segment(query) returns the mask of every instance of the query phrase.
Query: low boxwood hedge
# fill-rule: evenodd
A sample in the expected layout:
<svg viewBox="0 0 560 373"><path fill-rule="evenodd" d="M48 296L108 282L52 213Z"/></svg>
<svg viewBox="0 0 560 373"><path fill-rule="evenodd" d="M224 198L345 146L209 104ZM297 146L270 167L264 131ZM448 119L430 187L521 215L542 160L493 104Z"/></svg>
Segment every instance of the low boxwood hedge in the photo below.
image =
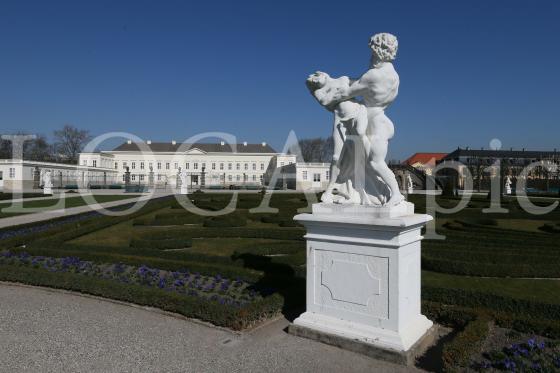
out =
<svg viewBox="0 0 560 373"><path fill-rule="evenodd" d="M493 294L459 289L447 288L439 288L424 286L422 288L422 296L423 300L435 302L448 305L455 305L492 310L502 312L509 313L517 317L536 318L540 318L552 320L558 319L560 312L560 304L551 304L543 303L521 299L516 299Z"/></svg>
<svg viewBox="0 0 560 373"><path fill-rule="evenodd" d="M74 273L54 273L41 269L0 265L0 280L75 291L146 306L154 307L212 323L216 325L239 330L249 327L280 312L283 305L283 298L278 294L274 294L261 300L239 308L224 305L195 297L191 297L137 285L124 284L119 282L82 276Z"/></svg>
<svg viewBox="0 0 560 373"><path fill-rule="evenodd" d="M468 323L463 330L459 332L451 342L444 345L442 355L442 359L444 371L449 372L457 372L469 367L470 359L480 348L488 335L490 320L488 316L480 315L475 320Z"/></svg>
<svg viewBox="0 0 560 373"><path fill-rule="evenodd" d="M156 240L150 240L138 238L134 238L130 240L129 247L136 248L145 248L161 250L179 249L191 247L192 245L192 240L187 238L174 239Z"/></svg>
<svg viewBox="0 0 560 373"><path fill-rule="evenodd" d="M425 270L451 274L473 276L504 277L527 277L556 278L560 277L560 265L554 262L537 264L533 263L510 264L488 263L483 263L467 261L459 261L451 259L442 259L426 255L422 255L422 268Z"/></svg>
<svg viewBox="0 0 560 373"><path fill-rule="evenodd" d="M205 219L203 225L205 227L219 228L236 227L243 227L247 225L247 219L245 214L239 213L231 213L230 214L211 217Z"/></svg>

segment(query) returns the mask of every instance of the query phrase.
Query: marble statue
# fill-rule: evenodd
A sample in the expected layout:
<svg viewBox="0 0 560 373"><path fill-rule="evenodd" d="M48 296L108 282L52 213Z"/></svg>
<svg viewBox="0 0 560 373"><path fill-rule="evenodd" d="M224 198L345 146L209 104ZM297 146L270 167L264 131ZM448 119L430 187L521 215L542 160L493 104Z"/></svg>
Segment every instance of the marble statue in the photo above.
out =
<svg viewBox="0 0 560 373"><path fill-rule="evenodd" d="M334 152L331 168L331 181L321 199L326 203L349 203L365 205L396 206L405 199L401 193L395 176L385 162L388 148L388 142L394 135L393 123L385 114L385 110L395 99L398 93L399 77L392 63L396 56L398 46L397 37L386 32L372 36L369 43L372 53L370 68L359 79L351 79L345 76L336 79L323 72L317 72L309 76L306 83L308 88L321 105L334 114L334 126L333 130ZM336 188L337 194L332 193Z"/></svg>
<svg viewBox="0 0 560 373"><path fill-rule="evenodd" d="M394 135L393 123L385 114L385 109L396 99L400 79L391 62L396 58L398 44L395 36L381 32L370 39L372 54L370 69L356 80L345 76L334 78L323 72L316 72L308 77L307 86L319 103L334 114L333 136L334 148L330 183L322 198L322 203L312 204L311 213L298 214L293 219L305 227L307 244L306 311L298 317L288 329L290 333L352 349L359 342L359 349L369 355L398 357L401 361L407 361L416 354L423 338L431 338L433 323L421 314L421 231L425 224L433 218L427 214L414 214L414 204L406 201L400 191L401 187L411 192L413 188L411 174L404 179L405 185L399 186L396 178L385 162L389 141Z"/></svg>
<svg viewBox="0 0 560 373"><path fill-rule="evenodd" d="M179 168L178 178L180 181L180 193L183 194L187 194L188 192L188 187L187 180L188 176L186 171Z"/></svg>
<svg viewBox="0 0 560 373"><path fill-rule="evenodd" d="M52 172L49 170L45 170L42 175L43 181L43 194L52 194L52 189L53 185L52 180Z"/></svg>
<svg viewBox="0 0 560 373"><path fill-rule="evenodd" d="M414 187L412 179L410 175L411 174L407 174L407 179L406 177L407 183L407 192L408 194L412 194L414 189Z"/></svg>
<svg viewBox="0 0 560 373"><path fill-rule="evenodd" d="M512 190L511 186L512 184L510 176L508 176L506 177L505 186L505 193L506 195L510 195L512 194Z"/></svg>

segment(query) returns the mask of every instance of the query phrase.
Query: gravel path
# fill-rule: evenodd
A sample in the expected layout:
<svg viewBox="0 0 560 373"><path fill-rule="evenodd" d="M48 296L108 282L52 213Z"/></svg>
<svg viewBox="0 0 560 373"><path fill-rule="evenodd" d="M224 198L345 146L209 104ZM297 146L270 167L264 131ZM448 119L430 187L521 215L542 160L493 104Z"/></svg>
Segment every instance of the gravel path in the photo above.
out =
<svg viewBox="0 0 560 373"><path fill-rule="evenodd" d="M414 370L372 359L333 347L289 335L283 331L289 322L282 319L247 333L239 334L145 309L60 291L52 291L47 289L0 283L0 371L5 372L137 372L338 372L408 372Z"/></svg>

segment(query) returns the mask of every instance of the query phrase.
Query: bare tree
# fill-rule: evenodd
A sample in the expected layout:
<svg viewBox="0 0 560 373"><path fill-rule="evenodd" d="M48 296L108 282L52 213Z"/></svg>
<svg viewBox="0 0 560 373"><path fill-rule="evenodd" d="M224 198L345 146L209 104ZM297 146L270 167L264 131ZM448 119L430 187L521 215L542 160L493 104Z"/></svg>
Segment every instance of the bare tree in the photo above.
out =
<svg viewBox="0 0 560 373"><path fill-rule="evenodd" d="M78 159L78 155L91 137L88 130L81 130L71 125L66 125L60 130L54 131L54 136L56 140L56 148L58 153L68 162L76 162Z"/></svg>
<svg viewBox="0 0 560 373"><path fill-rule="evenodd" d="M23 150L24 159L28 160L39 161L53 161L53 145L49 143L44 135L37 135L37 137L33 140L25 142Z"/></svg>
<svg viewBox="0 0 560 373"><path fill-rule="evenodd" d="M27 139L22 143L23 159L37 161L51 161L53 158L53 147L44 135L36 135L34 139ZM8 139L0 139L0 159L10 159L14 157L14 151L12 141ZM29 135L24 132L18 132L13 135L26 136Z"/></svg>
<svg viewBox="0 0 560 373"><path fill-rule="evenodd" d="M311 162L329 162L332 160L333 152L333 140L331 136L327 138L320 138L304 139L300 140L298 144L301 150L301 155L303 159L298 159L298 161Z"/></svg>

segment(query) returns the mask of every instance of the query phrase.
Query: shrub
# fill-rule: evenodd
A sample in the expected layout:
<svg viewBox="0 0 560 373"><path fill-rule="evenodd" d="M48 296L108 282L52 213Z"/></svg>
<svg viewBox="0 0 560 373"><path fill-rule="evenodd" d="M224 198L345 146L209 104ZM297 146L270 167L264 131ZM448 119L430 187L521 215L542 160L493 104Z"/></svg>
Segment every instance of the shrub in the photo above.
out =
<svg viewBox="0 0 560 373"><path fill-rule="evenodd" d="M187 248L192 246L192 240L183 238L181 239L150 240L136 238L132 238L130 242L129 247L138 248L145 248L161 250L166 250Z"/></svg>
<svg viewBox="0 0 560 373"><path fill-rule="evenodd" d="M141 217L133 220L133 225L136 226L146 226L151 225L152 221L153 220L145 217Z"/></svg>
<svg viewBox="0 0 560 373"><path fill-rule="evenodd" d="M204 217L184 211L180 212L175 212L161 213L156 215L151 225L161 226L172 225L199 224L203 222Z"/></svg>
<svg viewBox="0 0 560 373"><path fill-rule="evenodd" d="M449 343L444 346L442 356L444 370L448 372L460 371L469 366L471 356L478 351L488 334L490 320L487 316L481 315L476 319L467 324L465 328Z"/></svg>
<svg viewBox="0 0 560 373"><path fill-rule="evenodd" d="M479 308L509 313L516 316L532 318L557 319L560 314L560 305L543 303L520 299L516 299L493 294L467 290L439 288L423 286L422 289L422 298L425 300L450 305L456 305L475 308Z"/></svg>
<svg viewBox="0 0 560 373"><path fill-rule="evenodd" d="M204 220L203 226L206 227L242 227L247 225L247 219L245 215L235 212L237 213L230 213L230 214L211 217Z"/></svg>
<svg viewBox="0 0 560 373"><path fill-rule="evenodd" d="M547 223L542 226L538 228L541 230L550 233L560 233L560 226L559 224L555 224Z"/></svg>

